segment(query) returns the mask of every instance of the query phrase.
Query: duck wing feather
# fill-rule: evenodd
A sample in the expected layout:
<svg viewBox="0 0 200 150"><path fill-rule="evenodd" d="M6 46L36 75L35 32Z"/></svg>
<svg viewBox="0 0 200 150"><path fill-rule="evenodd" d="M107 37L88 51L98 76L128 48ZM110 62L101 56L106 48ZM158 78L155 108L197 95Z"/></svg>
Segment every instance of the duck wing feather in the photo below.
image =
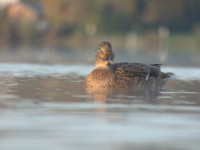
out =
<svg viewBox="0 0 200 150"><path fill-rule="evenodd" d="M146 80L151 76L155 77L159 76L160 70L160 64L153 64L149 65L140 63L116 63L112 65L113 69L114 72L117 77L122 77L133 78L137 76L138 77L144 78Z"/></svg>

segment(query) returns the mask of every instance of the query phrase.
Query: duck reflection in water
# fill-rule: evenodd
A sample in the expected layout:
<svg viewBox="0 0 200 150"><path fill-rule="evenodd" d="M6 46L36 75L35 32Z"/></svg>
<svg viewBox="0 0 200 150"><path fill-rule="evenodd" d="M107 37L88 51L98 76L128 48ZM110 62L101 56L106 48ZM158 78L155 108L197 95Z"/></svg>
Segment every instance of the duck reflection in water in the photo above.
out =
<svg viewBox="0 0 200 150"><path fill-rule="evenodd" d="M174 75L173 73L165 73L161 71L161 64L153 64L133 63L129 63L125 62L119 63L113 63L114 58L115 56L112 49L112 45L108 42L102 42L100 44L95 57L95 68L86 78L84 82L85 89L91 93L98 93L99 90L104 90L123 89L123 91L131 91L134 93L141 93L141 91L153 91L157 93L161 90L162 90L163 86L168 80L168 79Z"/></svg>

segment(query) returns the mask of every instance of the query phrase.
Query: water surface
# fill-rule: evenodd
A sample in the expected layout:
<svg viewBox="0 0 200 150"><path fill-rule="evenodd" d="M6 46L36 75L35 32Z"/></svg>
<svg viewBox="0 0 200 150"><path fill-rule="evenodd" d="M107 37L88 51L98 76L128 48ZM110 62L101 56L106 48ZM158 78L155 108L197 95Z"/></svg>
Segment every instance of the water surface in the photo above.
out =
<svg viewBox="0 0 200 150"><path fill-rule="evenodd" d="M93 66L87 65L77 65L59 64L53 65L20 63L16 64L8 63L1 63L0 68L0 150L14 150L18 149L23 150L29 149L30 150L41 149L56 150L109 150L113 149L118 150L130 150L134 149L149 150L153 149L158 150L200 150L200 144L200 68L172 67L164 67L162 71L168 71L173 72L177 75L167 83L164 90L159 93L152 93L148 91L141 93L137 93L127 90L97 91L93 92L84 90L83 82L85 77L93 68Z"/></svg>

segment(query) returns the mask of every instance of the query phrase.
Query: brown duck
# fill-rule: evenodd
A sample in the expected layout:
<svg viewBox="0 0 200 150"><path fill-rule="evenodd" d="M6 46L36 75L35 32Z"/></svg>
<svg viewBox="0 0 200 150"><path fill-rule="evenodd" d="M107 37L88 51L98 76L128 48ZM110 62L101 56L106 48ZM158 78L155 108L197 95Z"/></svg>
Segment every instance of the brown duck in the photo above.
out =
<svg viewBox="0 0 200 150"><path fill-rule="evenodd" d="M99 88L103 89L124 88L149 89L158 90L162 88L162 87L173 74L174 73L164 73L160 71L161 65L162 64L151 64L133 63L129 63L125 62L121 63L113 63L114 57L115 57L112 48L111 44L108 42L102 42L100 44L96 54L95 61L95 68L86 78L84 82L85 87L95 89Z"/></svg>

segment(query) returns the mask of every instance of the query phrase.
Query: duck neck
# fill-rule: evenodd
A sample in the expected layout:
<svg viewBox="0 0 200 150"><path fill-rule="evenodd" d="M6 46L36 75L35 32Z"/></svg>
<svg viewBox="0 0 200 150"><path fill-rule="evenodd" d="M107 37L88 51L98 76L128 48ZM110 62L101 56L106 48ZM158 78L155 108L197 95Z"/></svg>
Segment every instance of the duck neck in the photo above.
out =
<svg viewBox="0 0 200 150"><path fill-rule="evenodd" d="M100 68L109 69L109 65L101 64L102 63L97 63L96 65L95 63L95 68Z"/></svg>

